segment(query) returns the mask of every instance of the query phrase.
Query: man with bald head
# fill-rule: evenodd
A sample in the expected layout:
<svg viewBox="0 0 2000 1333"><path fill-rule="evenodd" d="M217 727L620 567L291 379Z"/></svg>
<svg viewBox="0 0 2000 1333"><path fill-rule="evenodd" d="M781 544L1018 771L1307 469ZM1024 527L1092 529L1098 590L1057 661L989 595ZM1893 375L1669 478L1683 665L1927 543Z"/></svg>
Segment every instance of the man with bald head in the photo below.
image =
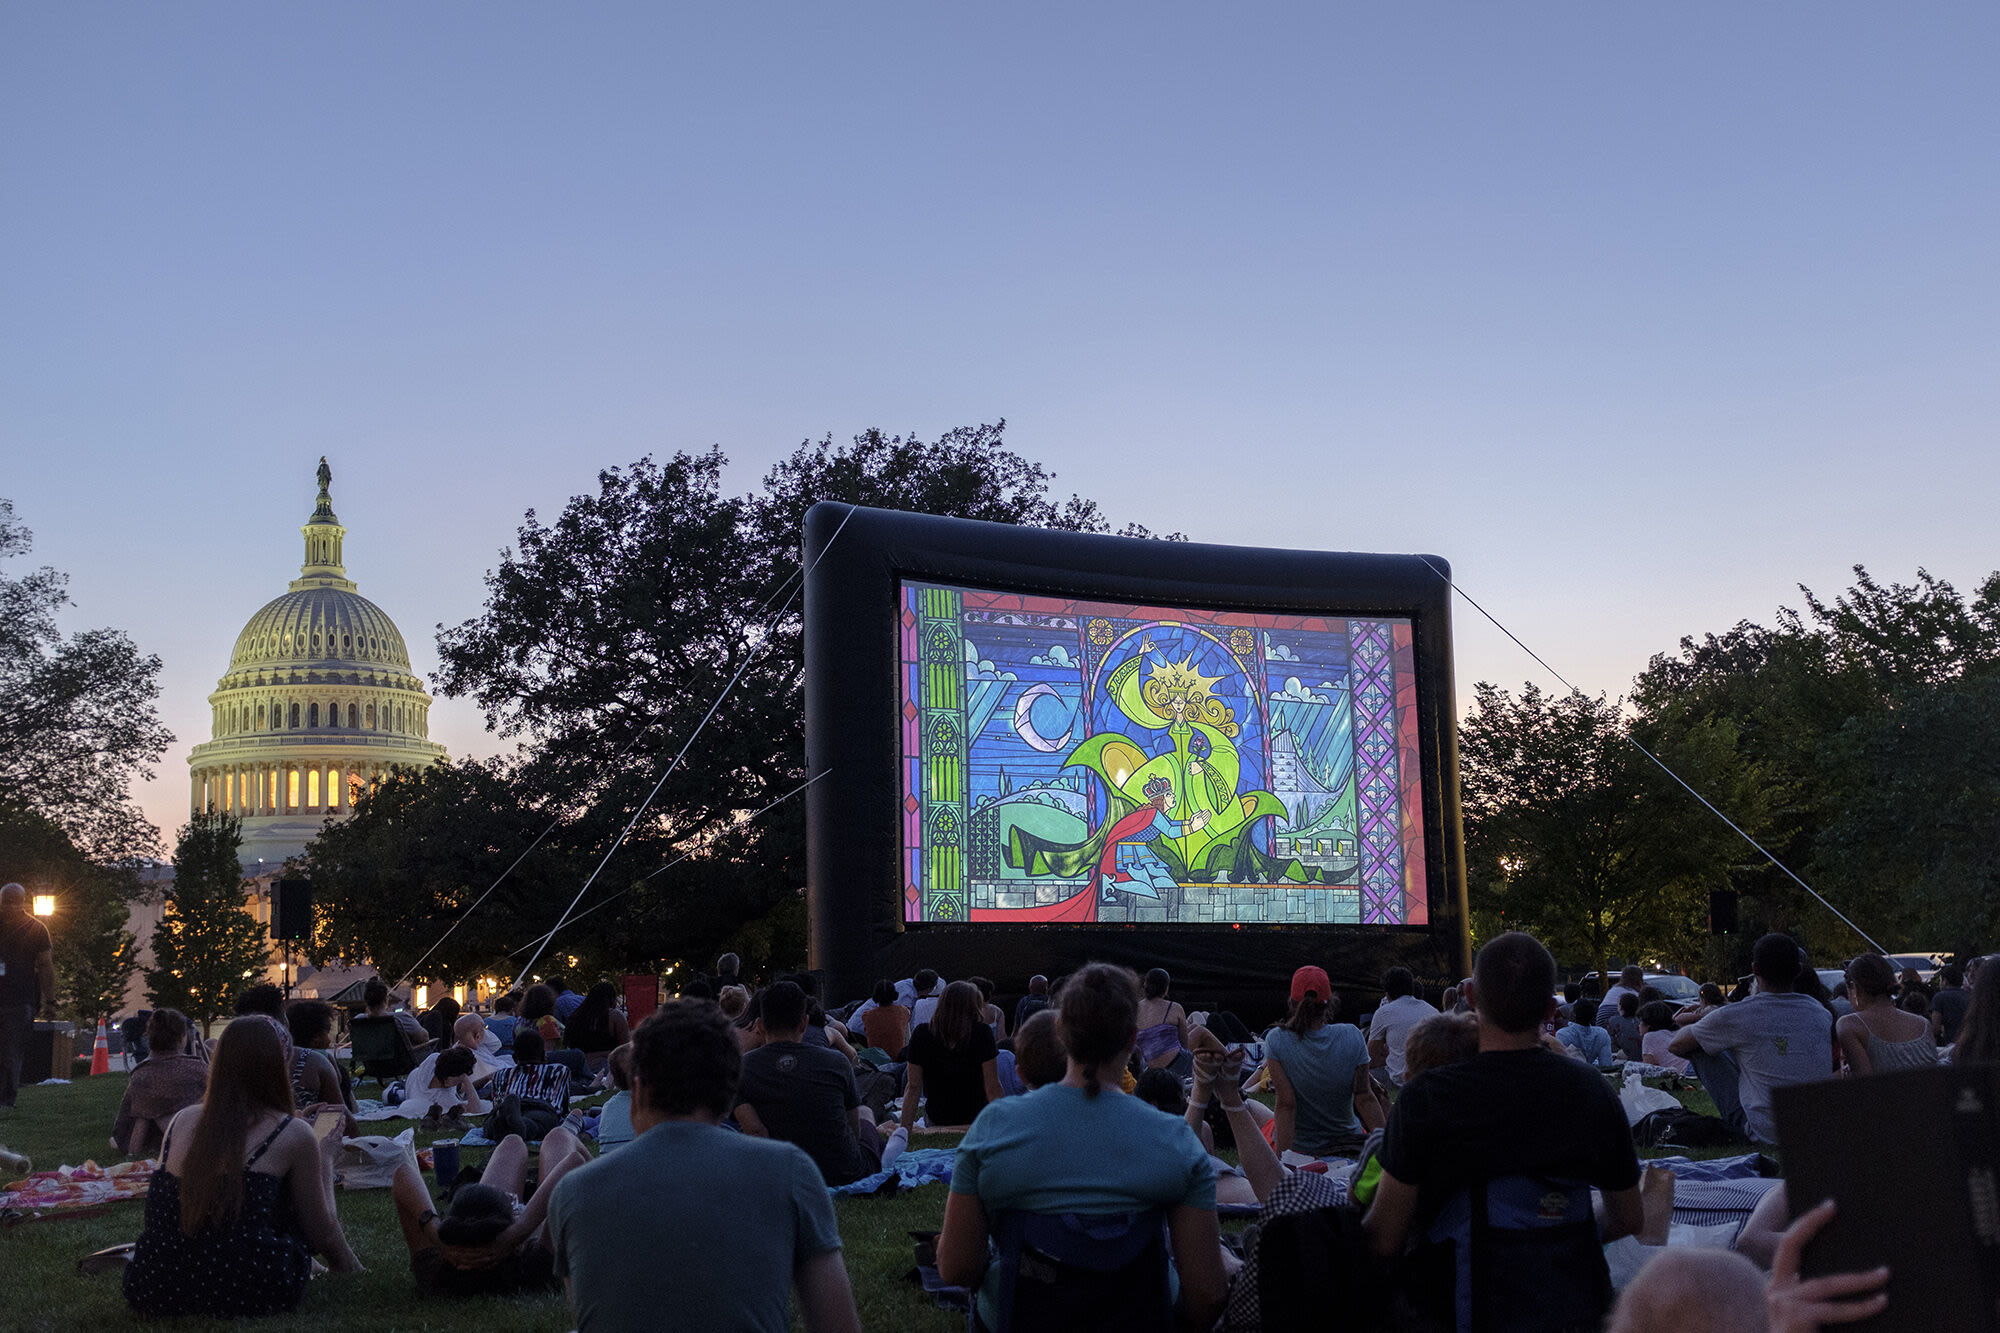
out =
<svg viewBox="0 0 2000 1333"><path fill-rule="evenodd" d="M29 913L27 892L19 882L0 885L0 1107L9 1108L15 1106L25 1051L37 1011L52 1010L55 987L51 939L46 928Z"/></svg>
<svg viewBox="0 0 2000 1333"><path fill-rule="evenodd" d="M1608 1333L1764 1333L1767 1329L1766 1276L1752 1261L1729 1249L1681 1246L1661 1248L1621 1293Z"/></svg>

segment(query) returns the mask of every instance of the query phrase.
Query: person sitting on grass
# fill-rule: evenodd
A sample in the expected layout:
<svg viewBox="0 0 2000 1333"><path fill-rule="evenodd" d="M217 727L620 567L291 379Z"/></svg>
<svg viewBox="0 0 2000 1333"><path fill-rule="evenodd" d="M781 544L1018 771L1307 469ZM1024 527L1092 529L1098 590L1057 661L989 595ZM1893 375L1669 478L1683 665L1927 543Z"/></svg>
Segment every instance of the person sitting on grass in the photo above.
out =
<svg viewBox="0 0 2000 1333"><path fill-rule="evenodd" d="M541 1037L533 1027L524 1026L516 1032L514 1050L516 1064L495 1074L486 1087L492 1106L488 1135L516 1133L529 1142L539 1141L562 1122L569 1094L570 1070L564 1063L547 1060Z"/></svg>
<svg viewBox="0 0 2000 1333"><path fill-rule="evenodd" d="M607 980L594 983L564 1024L564 1039L567 1046L584 1054L587 1068L594 1075L603 1072L610 1051L630 1040L630 1030L625 1014L618 1006L619 993L615 984Z"/></svg>
<svg viewBox="0 0 2000 1333"><path fill-rule="evenodd" d="M1937 1064L1937 1048L1928 1015L1921 1017L1900 1009L1895 998L1895 973L1886 959L1877 954L1863 954L1850 961L1846 975L1855 1011L1836 1020L1835 1031L1851 1073L1858 1076L1904 1069L1933 1067ZM1910 992L1922 995L1920 986Z"/></svg>
<svg viewBox="0 0 2000 1333"><path fill-rule="evenodd" d="M631 1046L629 1042L611 1052L607 1066L615 1091L600 1107L596 1135L600 1154L632 1141L635 1135L631 1121Z"/></svg>
<svg viewBox="0 0 2000 1333"><path fill-rule="evenodd" d="M484 1023L477 1015L465 1014L456 1019L449 1034L453 1043L440 1052L425 1057L405 1080L403 1098L397 1105L404 1116L425 1119L434 1127L439 1118L448 1115L456 1122L465 1114L481 1115L491 1108L480 1100L474 1089L503 1067L483 1055ZM445 1071L448 1056L450 1072Z"/></svg>
<svg viewBox="0 0 2000 1333"><path fill-rule="evenodd" d="M162 1008L153 1011L147 1022L147 1041L152 1054L134 1069L128 1080L113 1124L111 1142L114 1149L135 1158L146 1158L158 1149L166 1124L182 1110L202 1102L210 1069L206 1060L184 1052L189 1026L187 1018L176 1009Z"/></svg>
<svg viewBox="0 0 2000 1333"><path fill-rule="evenodd" d="M346 1109L340 1088L339 1075L331 1060L317 1050L300 1046L291 1037L282 993L277 985L262 983L248 988L238 996L235 1007L238 1015L253 1014L267 1016L284 1027L291 1045L289 1072L297 1114L309 1118L321 1108Z"/></svg>
<svg viewBox="0 0 2000 1333"><path fill-rule="evenodd" d="M399 1008L392 1008L392 992L387 984L378 976L369 979L364 985L362 997L367 1017L391 1017L404 1039L413 1060L437 1045L414 1016Z"/></svg>
<svg viewBox="0 0 2000 1333"><path fill-rule="evenodd" d="M1182 1005L1170 997L1171 976L1165 969L1155 968L1146 973L1142 983L1145 995L1140 1008L1140 1028L1136 1054L1146 1069L1166 1069L1177 1081L1192 1071L1192 1054L1186 1048L1188 1033L1187 1015Z"/></svg>
<svg viewBox="0 0 2000 1333"><path fill-rule="evenodd" d="M1292 1150L1314 1157L1353 1155L1369 1132L1381 1126L1384 1118L1369 1075L1371 1061L1363 1034L1352 1024L1336 1023L1337 1003L1325 970L1311 965L1297 969L1291 981L1289 1017L1265 1035L1265 1062L1275 1094L1276 1114L1270 1141L1277 1152Z"/></svg>
<svg viewBox="0 0 2000 1333"><path fill-rule="evenodd" d="M1371 1249L1380 1259L1395 1259L1416 1239L1419 1265L1438 1259L1447 1274L1455 1269L1450 1238L1429 1239L1433 1226L1457 1200L1474 1198L1495 1182L1538 1180L1575 1182L1565 1193L1564 1212L1575 1206L1580 1186L1600 1191L1602 1213L1593 1227L1584 1221L1549 1232L1544 1269L1564 1275L1523 1294L1507 1284L1516 1275L1473 1266L1463 1299L1482 1307L1495 1327L1596 1327L1610 1307L1611 1287L1601 1243L1638 1231L1643 1219L1639 1167L1626 1115L1605 1078L1542 1047L1542 1026L1554 1010L1555 963L1544 946L1529 934L1508 931L1487 943L1478 953L1467 997L1478 1022L1479 1052L1409 1081L1390 1118L1381 1153L1382 1173L1362 1225ZM1460 1295L1454 1278L1411 1292L1436 1314L1449 1315Z"/></svg>
<svg viewBox="0 0 2000 1333"><path fill-rule="evenodd" d="M510 1049L516 1027L520 1020L518 1012L523 997L520 991L509 991L494 1000L492 1014L485 1019L489 1037L495 1043L487 1048L489 1054Z"/></svg>
<svg viewBox="0 0 2000 1333"><path fill-rule="evenodd" d="M347 1070L333 1055L334 1029L337 1013L331 1004L318 1000L294 1000L286 1008L284 1017L296 1049L310 1050L325 1058L337 1075L339 1100L351 1117L359 1109ZM344 1131L350 1135L358 1131L351 1125Z"/></svg>
<svg viewBox="0 0 2000 1333"><path fill-rule="evenodd" d="M1607 1015L1600 1006L1598 1025L1609 1035L1614 1054L1622 1061L1640 1061L1642 1057L1642 1026L1638 1017L1642 1002L1638 994L1625 990L1619 995L1616 1012Z"/></svg>
<svg viewBox="0 0 2000 1333"><path fill-rule="evenodd" d="M892 1061L900 1061L908 1044L911 1018L909 1009L898 1002L894 983L886 978L877 981L872 991L871 1004L860 1016L861 1031L868 1045L881 1049Z"/></svg>
<svg viewBox="0 0 2000 1333"><path fill-rule="evenodd" d="M1274 1215L1336 1205L1351 1198L1365 1204L1372 1196L1372 1182L1379 1177L1379 1166L1369 1170L1384 1131L1371 1132L1352 1176L1343 1177L1316 1171L1290 1171L1259 1132L1272 1114L1259 1103L1243 1096L1240 1087L1243 1053L1204 1040L1207 1034L1197 1027L1192 1038L1197 1046L1194 1095L1186 1111L1191 1123L1212 1098L1220 1103L1236 1142L1240 1166L1257 1203L1276 1206ZM1404 1042L1404 1080L1406 1086L1426 1072L1478 1054L1478 1025L1472 1014L1434 1013L1409 1029ZM1355 1188L1365 1178L1371 1186L1365 1191Z"/></svg>
<svg viewBox="0 0 2000 1333"><path fill-rule="evenodd" d="M1599 1001L1587 997L1578 1000L1574 1008L1574 1019L1557 1033L1557 1039L1573 1056L1601 1070L1617 1068L1620 1063L1608 1033L1596 1025Z"/></svg>
<svg viewBox="0 0 2000 1333"><path fill-rule="evenodd" d="M1061 1041L1056 1011L1045 1008L1033 1012L1017 1030L1013 1040L1016 1078L1030 1092L1052 1083L1060 1082L1067 1072L1067 1057Z"/></svg>
<svg viewBox="0 0 2000 1333"><path fill-rule="evenodd" d="M760 1021L764 1043L743 1056L734 1117L745 1133L795 1143L812 1158L829 1186L842 1185L882 1169L886 1153L871 1110L861 1104L851 1063L834 1049L805 1045L809 1006L804 991L791 981L778 981L766 990ZM897 1154L909 1133L898 1126Z"/></svg>
<svg viewBox="0 0 2000 1333"><path fill-rule="evenodd" d="M1675 1033L1676 1016L1672 1005L1665 1001L1656 1001L1642 1006L1639 1015L1642 1030L1641 1041L1641 1056L1643 1063L1660 1067L1679 1074L1687 1074L1692 1071L1688 1061L1671 1053L1669 1046Z"/></svg>
<svg viewBox="0 0 2000 1333"><path fill-rule="evenodd" d="M900 1123L914 1132L918 1127L918 1104L928 1097L925 1130L962 1132L986 1105L1003 1097L997 1071L997 1047L991 1031L979 1018L986 1003L976 986L961 980L946 987L930 1021L916 1026L906 1052L906 1080Z"/></svg>
<svg viewBox="0 0 2000 1333"><path fill-rule="evenodd" d="M558 1274L565 1279L579 1333L661 1327L788 1333L788 1296L794 1291L807 1333L858 1333L859 1327L831 1200L819 1170L796 1145L726 1131L720 1123L734 1101L742 1059L729 1024L715 1006L700 1000L667 1002L639 1025L632 1042L632 1122L639 1136L614 1154L571 1170L552 1194L547 1222Z"/></svg>
<svg viewBox="0 0 2000 1333"><path fill-rule="evenodd" d="M977 1315L986 1327L995 1327L999 1274L988 1270L989 1219L1003 1213L1117 1215L1157 1208L1165 1214L1171 1254L1179 1280L1178 1311L1188 1327L1209 1328L1220 1310L1225 1291L1212 1162L1187 1126L1120 1092L1120 1073L1131 1056L1138 1032L1139 986L1131 971L1106 964L1089 964L1070 977L1058 1000L1059 1028L1069 1061L1062 1082L987 1104L957 1148L937 1251L939 1275L949 1284L978 1288Z"/></svg>
<svg viewBox="0 0 2000 1333"><path fill-rule="evenodd" d="M1752 952L1755 993L1712 1012L1676 1033L1668 1048L1688 1060L1716 1105L1719 1117L1757 1143L1776 1143L1776 1127L1770 1110L1774 1088L1824 1079L1832 1075L1833 1017L1829 1009L1799 989L1807 979L1819 987L1802 948L1786 935L1771 933L1759 938Z"/></svg>
<svg viewBox="0 0 2000 1333"><path fill-rule="evenodd" d="M233 1020L218 1039L204 1101L175 1115L166 1131L160 1167L152 1174L141 1233L123 1277L123 1293L134 1312L147 1317L190 1315L235 1319L296 1310L311 1272L313 1252L321 1253L335 1273L361 1272L332 1204L332 1152L338 1151L339 1139L317 1140L307 1122L295 1118L288 1069L289 1034L268 1015L248 1015Z"/></svg>
<svg viewBox="0 0 2000 1333"><path fill-rule="evenodd" d="M524 1206L520 1200L528 1166L528 1145L517 1135L507 1135L495 1148L477 1182L454 1187L446 1214L436 1213L419 1169L408 1160L397 1167L390 1186L419 1295L458 1297L540 1290L555 1286L554 1263L543 1226L554 1188L568 1171L591 1160L588 1150L565 1129L552 1130L540 1146L538 1187Z"/></svg>

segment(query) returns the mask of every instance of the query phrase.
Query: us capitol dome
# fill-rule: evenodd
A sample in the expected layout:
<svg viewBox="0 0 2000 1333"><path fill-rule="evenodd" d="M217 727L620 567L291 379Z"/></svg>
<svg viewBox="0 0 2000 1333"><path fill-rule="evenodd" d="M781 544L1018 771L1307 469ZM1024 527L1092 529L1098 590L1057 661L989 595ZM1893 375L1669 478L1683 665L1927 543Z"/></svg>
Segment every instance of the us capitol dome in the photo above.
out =
<svg viewBox="0 0 2000 1333"><path fill-rule="evenodd" d="M330 817L346 817L358 795L400 766L423 767L445 758L446 750L428 739L429 696L411 667L403 636L388 615L357 591L342 562L345 531L333 511L330 495L331 469L320 459L317 505L304 527L304 562L298 579L250 618L237 639L226 671L212 694L212 739L191 750L191 812L229 812L242 816L241 861L249 878L301 852Z"/></svg>

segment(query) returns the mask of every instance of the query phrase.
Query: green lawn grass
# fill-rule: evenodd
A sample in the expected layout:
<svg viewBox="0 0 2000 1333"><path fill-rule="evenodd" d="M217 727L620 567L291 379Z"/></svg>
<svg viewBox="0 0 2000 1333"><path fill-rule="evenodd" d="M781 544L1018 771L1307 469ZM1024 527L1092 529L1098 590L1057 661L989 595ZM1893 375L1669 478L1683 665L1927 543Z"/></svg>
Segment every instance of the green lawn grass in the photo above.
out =
<svg viewBox="0 0 2000 1333"><path fill-rule="evenodd" d="M493 1330L565 1330L571 1327L566 1303L558 1293L532 1298L487 1298L447 1302L418 1300L388 1190L341 1192L337 1205L348 1239L369 1271L359 1275L316 1278L310 1285L300 1310L293 1315L232 1323L195 1319L142 1324L126 1310L115 1273L88 1278L77 1275L74 1261L92 1251L137 1237L143 1203L120 1203L88 1218L33 1220L0 1229L0 1329L39 1332L82 1328L159 1326L179 1329L366 1330L370 1333L489 1333ZM964 1318L939 1309L906 1276L915 1265L911 1230L936 1230L941 1223L946 1191L927 1186L892 1197L840 1198L834 1202L863 1327L917 1333L957 1333ZM79 1080L69 1086L23 1088L18 1109L0 1112L0 1143L30 1155L38 1170L90 1160L117 1161L106 1140L126 1078L113 1074ZM1714 1105L1697 1089L1678 1094L1690 1108L1712 1114ZM955 1138L925 1136L916 1146L949 1146ZM1689 1154L1696 1157L1732 1156L1743 1149L1718 1149ZM399 1133L411 1121L370 1127ZM483 1150L468 1149L467 1162L483 1162ZM420 1147L437 1136L417 1130Z"/></svg>
<svg viewBox="0 0 2000 1333"><path fill-rule="evenodd" d="M74 1267L79 1256L137 1238L144 1205L138 1202L116 1203L93 1217L25 1221L0 1230L0 1330L46 1333L84 1328L136 1328L355 1331L374 1333L491 1333L495 1330L568 1330L572 1324L562 1295L427 1302L417 1298L389 1190L341 1191L336 1201L344 1230L367 1272L314 1279L295 1315L233 1322L196 1319L141 1322L127 1310L115 1273L82 1278ZM836 1199L835 1206L864 1328L934 1333L963 1330L964 1319L936 1308L905 1275L915 1265L910 1230L936 1230L941 1223L945 1190L926 1186L894 1198ZM77 1080L67 1087L25 1087L15 1111L0 1111L0 1143L31 1156L37 1171L93 1159L103 1164L118 1160L107 1140L126 1077L119 1073ZM391 1122L368 1128L396 1133L413 1122ZM483 1163L485 1150L467 1149L467 1163ZM954 1140L925 1138L918 1146L944 1146ZM417 1129L419 1147L438 1136Z"/></svg>

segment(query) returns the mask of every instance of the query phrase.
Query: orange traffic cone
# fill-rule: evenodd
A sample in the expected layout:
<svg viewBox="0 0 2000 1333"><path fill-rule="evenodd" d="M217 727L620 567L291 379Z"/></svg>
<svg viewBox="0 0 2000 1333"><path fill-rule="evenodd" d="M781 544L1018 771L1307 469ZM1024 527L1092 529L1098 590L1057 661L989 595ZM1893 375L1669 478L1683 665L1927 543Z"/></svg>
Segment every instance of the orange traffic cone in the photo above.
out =
<svg viewBox="0 0 2000 1333"><path fill-rule="evenodd" d="M89 1071L90 1075L107 1074L110 1068L110 1060L107 1028L104 1018L100 1017Z"/></svg>

